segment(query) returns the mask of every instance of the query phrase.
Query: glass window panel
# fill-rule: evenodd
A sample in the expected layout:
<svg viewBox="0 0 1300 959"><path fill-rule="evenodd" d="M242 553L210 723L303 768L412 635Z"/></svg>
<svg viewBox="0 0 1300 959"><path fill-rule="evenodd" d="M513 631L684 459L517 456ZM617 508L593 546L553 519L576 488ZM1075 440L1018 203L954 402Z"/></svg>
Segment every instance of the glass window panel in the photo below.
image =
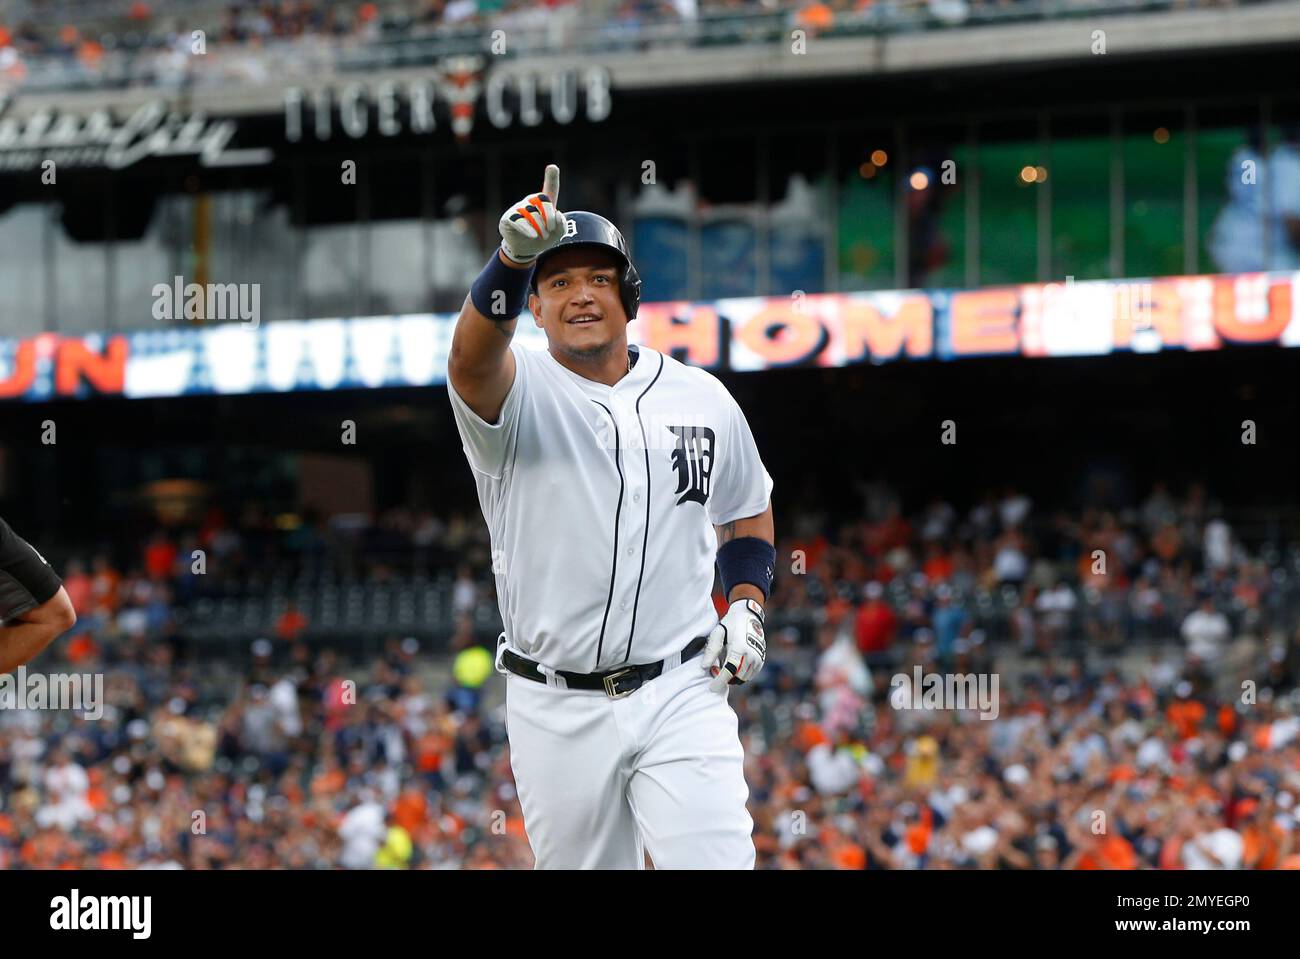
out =
<svg viewBox="0 0 1300 959"><path fill-rule="evenodd" d="M661 214L639 214L635 217L632 240L635 256L643 283L643 300L648 303L688 299L690 278L689 263L691 237L688 218L684 213L666 211Z"/></svg>
<svg viewBox="0 0 1300 959"><path fill-rule="evenodd" d="M1033 121L981 125L976 161L979 171L979 217L980 257L978 282L984 285L1029 282L1037 280L1038 200L1038 167L1045 167L1046 158Z"/></svg>
<svg viewBox="0 0 1300 959"><path fill-rule="evenodd" d="M361 255L362 232L358 223L311 226L304 232L303 299L306 318L350 316L359 314L359 289L362 282Z"/></svg>
<svg viewBox="0 0 1300 959"><path fill-rule="evenodd" d="M1105 279L1110 276L1112 139L1110 117L1061 115L1052 118L1047 170L1051 202L1051 258L1048 277L1056 283L1071 276L1079 280Z"/></svg>
<svg viewBox="0 0 1300 959"><path fill-rule="evenodd" d="M758 199L757 160L758 145L754 137L733 137L706 138L697 144L697 160L700 177L695 219L699 230L699 269L697 285L700 297L706 299L758 295L758 246L757 223L761 213Z"/></svg>
<svg viewBox="0 0 1300 959"><path fill-rule="evenodd" d="M294 246L296 238L290 224L289 210L285 204L276 204L270 190L232 190L208 195L209 206L207 216L208 282L221 283L257 284L261 320L289 318L292 312L294 287L297 283Z"/></svg>
<svg viewBox="0 0 1300 959"><path fill-rule="evenodd" d="M1197 256L1198 270L1206 273L1263 270L1266 205L1259 177L1264 157L1259 113L1255 105L1245 104L1230 108L1198 111L1195 145L1197 214L1199 237Z"/></svg>
<svg viewBox="0 0 1300 959"><path fill-rule="evenodd" d="M153 287L159 283L172 283L178 261L171 246L179 243L180 224L178 208L188 204L190 197L173 195L156 196L165 187L154 179L121 177L114 184L114 233L112 261L115 279L112 287L114 324L117 329L135 330L168 324L153 317Z"/></svg>
<svg viewBox="0 0 1300 959"><path fill-rule="evenodd" d="M144 228L144 237L141 241L127 240L119 243L115 256L117 275L117 325L124 329L137 329L156 323L181 326L196 322L177 315L170 321L159 321L153 318L153 285L160 283L173 283L174 277L181 276L184 284L213 282L210 235L205 229L211 210L210 195L182 192L157 197L153 205L153 217ZM118 209L122 209L127 195L116 200ZM146 191L151 189L146 181L140 188Z"/></svg>
<svg viewBox="0 0 1300 959"><path fill-rule="evenodd" d="M0 247L4 252L0 257L0 336L24 336L45 330L45 269L47 265L43 252L43 233L50 211L44 204L21 204L0 212Z"/></svg>
<svg viewBox="0 0 1300 959"><path fill-rule="evenodd" d="M427 229L423 218L425 171L417 154L403 153L376 158L365 166L370 187L369 272L369 300L367 312L380 315L419 312L427 307L429 299L428 253L426 249Z"/></svg>
<svg viewBox="0 0 1300 959"><path fill-rule="evenodd" d="M164 205L166 212L166 236L173 273L183 276L185 283L207 281L209 265L208 253L200 237L207 204L200 194L193 192L185 192L169 198L169 202Z"/></svg>
<svg viewBox="0 0 1300 959"><path fill-rule="evenodd" d="M758 293L757 233L756 212L752 210L713 209L701 212L699 216L701 281L700 296L704 299L753 296Z"/></svg>
<svg viewBox="0 0 1300 959"><path fill-rule="evenodd" d="M306 169L306 194L305 223L302 232L302 302L305 318L355 316L363 312L362 299L365 289L363 252L364 232L358 220L359 191L356 186L342 183L340 163L332 161L310 163Z"/></svg>
<svg viewBox="0 0 1300 959"><path fill-rule="evenodd" d="M255 217L255 241L252 246L261 254L248 268L248 275L261 285L261 306L265 320L297 318L298 289L300 284L298 273L298 232L293 228L291 211L287 203L271 203L269 196L259 195Z"/></svg>
<svg viewBox="0 0 1300 959"><path fill-rule="evenodd" d="M371 261L371 287L369 311L377 315L421 312L427 305L427 259L425 250L426 230L424 222L420 219L377 221L370 227Z"/></svg>
<svg viewBox="0 0 1300 959"><path fill-rule="evenodd" d="M489 212L485 208L487 192L487 164L483 151L451 149L437 152L432 158L434 195L432 220L428 223L432 250L431 273L435 311L458 312L473 282L485 265L490 250L499 244L497 221L509 199L500 198L501 209Z"/></svg>
<svg viewBox="0 0 1300 959"><path fill-rule="evenodd" d="M501 151L499 169L499 204L502 208L497 215L504 211L505 205L542 190L546 165L558 161L552 151L545 149L533 149L512 144ZM582 160L565 158L561 165L560 210L591 210L593 206L584 188L590 161L589 157Z"/></svg>
<svg viewBox="0 0 1300 959"><path fill-rule="evenodd" d="M689 179L689 153L681 143L666 151L656 150L650 143L641 143L637 149L628 149L627 156L653 159L654 167L646 169L639 160L635 171L636 187L629 205L632 225L630 233L626 231L643 283L642 301L649 303L682 300L690 297L691 218L695 208L695 184Z"/></svg>
<svg viewBox="0 0 1300 959"><path fill-rule="evenodd" d="M1266 170L1267 184L1265 192L1267 206L1266 219L1267 266L1273 270L1300 270L1300 100L1284 99L1274 103L1269 140L1269 150Z"/></svg>
<svg viewBox="0 0 1300 959"><path fill-rule="evenodd" d="M552 162L559 162L562 171L561 194L561 209L589 210L604 215L615 221L627 239L632 225L619 219L627 215L624 205L639 189L644 172L644 161L654 158L660 171L672 159L671 166L684 168L687 148L681 140L666 144L646 145L644 141L630 141L620 137L616 144L606 144L599 148L562 148L559 154L547 146L534 150L519 148L512 152L509 164L518 164L518 169L509 171L513 176L503 178L516 188L506 196L516 197L540 188L545 166Z"/></svg>
<svg viewBox="0 0 1300 959"><path fill-rule="evenodd" d="M107 330L108 324L105 297L108 276L107 251L102 223L103 205L97 201L93 213L76 209L76 204L92 202L88 197L64 202L53 224L53 246L52 253L55 273L54 318L53 328L61 332L90 332ZM87 215L101 222L92 224Z"/></svg>
<svg viewBox="0 0 1300 959"><path fill-rule="evenodd" d="M125 330L143 329L158 322L152 312L154 286L159 283L173 283L168 268L169 257L155 226L146 236L131 240L116 240L114 246L115 285L114 290L114 315L116 327Z"/></svg>
<svg viewBox="0 0 1300 959"><path fill-rule="evenodd" d="M895 227L897 151L893 132L881 129L855 130L840 133L836 172L838 189L836 250L839 290L846 291L888 288L895 286Z"/></svg>
<svg viewBox="0 0 1300 959"><path fill-rule="evenodd" d="M770 202L766 211L770 284L766 292L772 295L787 295L793 291L818 292L825 290L830 176L828 168L827 139L824 130L775 137L771 140L768 167Z"/></svg>
<svg viewBox="0 0 1300 959"><path fill-rule="evenodd" d="M966 280L966 185L974 168L974 155L968 145L966 127L957 125L928 125L909 129L908 186L905 206L908 217L908 287L964 287Z"/></svg>
<svg viewBox="0 0 1300 959"><path fill-rule="evenodd" d="M1181 109L1139 113L1125 117L1122 142L1124 187L1124 274L1132 277L1178 275L1184 271L1184 197L1186 140Z"/></svg>

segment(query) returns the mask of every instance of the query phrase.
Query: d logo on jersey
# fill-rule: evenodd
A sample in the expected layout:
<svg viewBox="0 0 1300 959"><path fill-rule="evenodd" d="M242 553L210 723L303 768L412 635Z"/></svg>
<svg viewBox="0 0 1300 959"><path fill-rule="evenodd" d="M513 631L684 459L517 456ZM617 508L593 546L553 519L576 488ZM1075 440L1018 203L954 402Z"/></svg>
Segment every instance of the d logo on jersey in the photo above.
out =
<svg viewBox="0 0 1300 959"><path fill-rule="evenodd" d="M677 437L677 444L672 456L672 465L677 470L678 482L675 494L679 496L676 506L691 501L704 505L709 495L709 481L714 462L715 433L707 427L688 426L672 427L666 427Z"/></svg>

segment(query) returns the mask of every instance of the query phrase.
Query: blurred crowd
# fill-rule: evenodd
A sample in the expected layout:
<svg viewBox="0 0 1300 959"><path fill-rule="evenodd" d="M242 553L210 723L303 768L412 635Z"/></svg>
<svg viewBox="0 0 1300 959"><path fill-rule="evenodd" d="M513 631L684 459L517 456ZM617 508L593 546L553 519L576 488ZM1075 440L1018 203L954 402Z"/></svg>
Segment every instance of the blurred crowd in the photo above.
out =
<svg viewBox="0 0 1300 959"><path fill-rule="evenodd" d="M1204 488L1155 489L1128 509L1039 510L1027 495L1008 489L960 511L941 501L905 513L893 489L864 486L861 517L849 523L806 514L783 520L778 542L783 561L769 607L769 662L756 683L730 694L741 720L759 866L768 868L1297 868L1300 785L1300 642L1284 595L1297 574L1288 544L1252 538L1232 526ZM0 709L0 868L364 868L523 868L532 864L510 770L501 703L504 683L491 669L492 637L475 633L470 614L493 601L478 523L399 509L374 523L275 523L252 510L232 523L215 510L195 531L148 536L125 558L111 551L68 566L65 580L82 620L31 668L104 674L104 718L90 722L69 711ZM172 614L188 589L193 543L225 558L212 566L256 570L262 561L391 569L417 548L427 562L457 570L451 650L392 635L377 656L354 660L313 640L309 619L290 609L271 631L216 661L199 655ZM996 678L994 708L907 708L914 666L929 674ZM982 607L1000 603L1010 610L1001 620Z"/></svg>
<svg viewBox="0 0 1300 959"><path fill-rule="evenodd" d="M1003 672L996 720L982 721L976 712L896 709L888 670L868 667L851 643L829 631L820 650L804 649L789 630L777 636L760 683L730 695L741 720L760 868L1298 868L1296 797L1300 795L1300 705L1291 675L1261 675L1249 703L1200 691L1181 673L1181 656L1155 657L1133 676L1091 671L1078 660L1052 660L1013 676ZM186 661L166 642L133 641L80 668L105 672L107 708L96 723L54 710L0 712L0 868L528 868L532 862L509 767L503 719L487 649L470 643L457 652L452 678L427 674L415 644L395 641L371 663L347 663L330 652L262 643L248 668ZM990 670L977 652L955 664L960 670ZM900 658L933 663L923 643Z"/></svg>
<svg viewBox="0 0 1300 959"><path fill-rule="evenodd" d="M86 69L95 69L107 51L124 50L141 54L175 51L191 54L194 30L203 30L205 47L213 50L278 44L281 51L291 42L343 41L372 42L436 35L440 32L542 26L549 18L582 16L635 28L650 22L692 21L700 15L698 0L621 0L609 3L572 0L387 0L340 4L307 0L231 3L218 13L218 4L192 4L189 13L175 5L160 8L138 0L115 11L87 7L85 22L60 24L39 16L5 24L0 9L0 50L10 50L11 64L25 57L55 57L78 61ZM767 5L748 0L704 1L703 8L774 9L791 6L784 0Z"/></svg>
<svg viewBox="0 0 1300 959"><path fill-rule="evenodd" d="M588 31L599 48L644 50L657 43L688 44L704 38L696 28L704 17L724 18L777 13L783 24L817 35L919 24L958 25L976 17L1034 16L1039 7L1024 0L378 0L341 4L304 0L218 4L162 5L139 0L84 6L84 17L66 23L46 15L39 2L0 7L0 81L23 83L32 68L43 71L43 81L85 82L99 80L169 83L256 79L260 68L243 54L275 44L275 56L264 56L263 71L292 58L295 47L345 43L353 46L504 29L540 32L551 48L566 48L578 28ZM710 36L710 42L753 42L753 30L723 31ZM650 35L650 30L675 24L683 28L673 37ZM1184 0L1183 5L1223 5L1226 0ZM1133 8L1126 0L1114 0L1115 13ZM203 32L203 49L195 49L195 30ZM1056 13L1055 4L1037 15Z"/></svg>
<svg viewBox="0 0 1300 959"><path fill-rule="evenodd" d="M354 515L325 516L312 510L293 516L274 514L254 502L232 517L215 505L198 522L175 531L158 530L140 539L106 540L93 549L65 548L46 538L50 554L61 559L64 584L79 615L77 650L107 640L150 635L179 635L196 613L196 601L265 594L294 582L319 585L326 580L380 582L397 575L438 577L452 582L452 600L445 623L428 623L430 630L450 630L455 621L485 602L494 603L488 534L480 519L458 512L442 518L429 512L394 508L373 519ZM295 639L312 625L308 612L290 600L281 614L262 624L263 631L283 639ZM39 530L30 530L29 536L39 540Z"/></svg>
<svg viewBox="0 0 1300 959"><path fill-rule="evenodd" d="M105 674L104 718L89 722L68 711L0 710L0 868L362 868L374 865L438 867L530 864L517 806L512 797L501 726L480 708L481 691L459 686L438 695L418 672L414 644L393 641L373 663L344 663L327 649L314 655L303 644L276 650L263 640L246 667L185 661L168 642L132 640L76 668Z"/></svg>
<svg viewBox="0 0 1300 959"><path fill-rule="evenodd" d="M1300 546L1275 529L1234 529L1223 508L1196 482L1178 497L1160 482L1141 501L1124 506L1041 509L1017 489L989 493L963 514L941 498L906 516L896 491L881 483L863 487L863 508L858 522L828 525L824 517L809 512L796 516L777 553L791 558L792 574L806 566L806 575L778 576L771 604L787 621L808 627L849 618L863 653L882 651L896 640L932 640L942 661L950 662L955 652L986 639L1010 642L1028 656L1090 648L1115 652L1135 641L1181 637L1197 669L1222 672L1264 649L1273 651L1295 642L1294 626L1300 606Z"/></svg>
<svg viewBox="0 0 1300 959"><path fill-rule="evenodd" d="M1159 482L1144 497L1126 505L1039 508L1018 489L990 491L962 511L941 498L905 512L897 490L883 484L864 485L857 516L846 520L807 509L779 516L777 551L782 559L770 605L776 627L792 626L809 645L826 622L852 631L864 656L886 653L896 642L931 641L943 663L975 642L1007 643L1029 657L1089 649L1115 652L1136 641L1181 638L1195 668L1225 676L1262 650L1272 655L1296 639L1293 625L1300 616L1300 546L1281 527L1239 521L1237 527L1202 485L1194 483L1177 496ZM199 522L139 538L131 525L127 541L88 551L46 543L58 560L88 643L101 636L157 634L182 628L196 600L266 594L300 595L312 583L441 580L451 584L451 602L430 628L449 632L462 616L496 602L489 537L479 515L398 507L372 516L277 513L253 501L232 515L213 505ZM260 628L292 639L311 628L310 611L293 606Z"/></svg>

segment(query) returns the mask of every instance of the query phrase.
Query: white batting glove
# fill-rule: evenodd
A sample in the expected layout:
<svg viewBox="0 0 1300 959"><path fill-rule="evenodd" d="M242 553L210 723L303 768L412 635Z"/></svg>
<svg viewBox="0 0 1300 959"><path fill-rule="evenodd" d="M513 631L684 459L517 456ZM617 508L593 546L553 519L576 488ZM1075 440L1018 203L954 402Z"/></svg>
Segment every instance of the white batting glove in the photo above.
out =
<svg viewBox="0 0 1300 959"><path fill-rule="evenodd" d="M501 248L506 256L517 263L526 264L532 262L538 255L557 243L565 234L567 219L558 209L559 177L560 172L557 165L551 164L546 167L542 192L530 195L511 205L499 220L499 231L502 238Z"/></svg>
<svg viewBox="0 0 1300 959"><path fill-rule="evenodd" d="M764 611L761 605L752 599L737 599L711 632L703 653L702 668L714 676L709 687L714 693L722 693L727 685L740 685L753 679L765 664L766 650L764 627ZM720 654L722 658L721 667L717 664Z"/></svg>

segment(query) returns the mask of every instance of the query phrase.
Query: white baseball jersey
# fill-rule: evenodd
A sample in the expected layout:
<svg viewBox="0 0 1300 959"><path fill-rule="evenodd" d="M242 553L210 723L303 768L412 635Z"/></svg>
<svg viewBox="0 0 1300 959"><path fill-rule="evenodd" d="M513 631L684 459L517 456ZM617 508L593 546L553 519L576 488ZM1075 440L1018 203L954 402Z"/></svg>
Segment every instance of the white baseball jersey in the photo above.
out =
<svg viewBox="0 0 1300 959"><path fill-rule="evenodd" d="M633 370L612 387L586 379L561 365L547 350L531 350L516 340L511 343L517 371L497 424L489 424L476 415L448 382L449 396L491 538L500 610L509 646L548 669L589 672L668 658L697 636L707 635L718 619L711 599L717 543L713 526L760 514L767 508L774 484L764 467L744 415L725 387L711 374L641 345L629 348L638 355Z"/></svg>

